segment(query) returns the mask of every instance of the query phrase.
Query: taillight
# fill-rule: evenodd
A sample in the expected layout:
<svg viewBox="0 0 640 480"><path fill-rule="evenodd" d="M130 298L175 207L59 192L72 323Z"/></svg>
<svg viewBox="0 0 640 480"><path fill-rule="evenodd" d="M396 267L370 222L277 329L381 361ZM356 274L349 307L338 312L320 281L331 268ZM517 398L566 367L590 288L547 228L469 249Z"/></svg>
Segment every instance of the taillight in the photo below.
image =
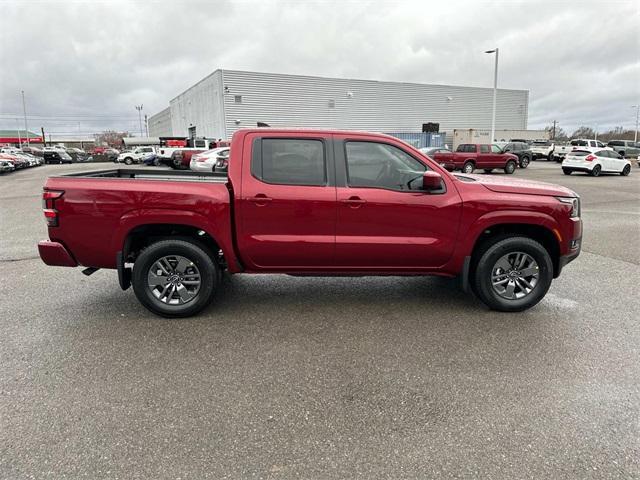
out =
<svg viewBox="0 0 640 480"><path fill-rule="evenodd" d="M593 155L587 155L589 156L585 157L585 161L592 161L597 159L597 157Z"/></svg>
<svg viewBox="0 0 640 480"><path fill-rule="evenodd" d="M206 157L195 156L195 158L194 156L196 162L200 162L201 163L206 162Z"/></svg>
<svg viewBox="0 0 640 480"><path fill-rule="evenodd" d="M64 191L44 190L42 198L42 205L46 222L48 227L54 227L58 226L58 212L55 208L55 201L63 195Z"/></svg>

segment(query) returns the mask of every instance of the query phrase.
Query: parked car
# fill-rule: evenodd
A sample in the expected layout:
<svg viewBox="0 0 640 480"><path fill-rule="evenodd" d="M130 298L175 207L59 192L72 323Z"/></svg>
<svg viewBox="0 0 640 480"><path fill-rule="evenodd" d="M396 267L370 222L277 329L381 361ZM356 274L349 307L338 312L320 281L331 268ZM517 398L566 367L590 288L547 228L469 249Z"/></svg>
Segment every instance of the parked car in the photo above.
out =
<svg viewBox="0 0 640 480"><path fill-rule="evenodd" d="M73 163L71 156L64 151L59 149L52 149L50 150L46 149L43 154L45 164L54 164Z"/></svg>
<svg viewBox="0 0 640 480"><path fill-rule="evenodd" d="M556 162L561 162L568 153L574 150L587 150L602 149L607 148L605 144L597 140L583 139L575 139L564 145L556 145L553 152L554 158Z"/></svg>
<svg viewBox="0 0 640 480"><path fill-rule="evenodd" d="M13 163L8 160L7 160L0 158L0 173L6 173L11 172L15 170L15 167Z"/></svg>
<svg viewBox="0 0 640 480"><path fill-rule="evenodd" d="M189 169L192 157L197 154L203 153L208 150L203 149L188 148L184 149L180 149L174 150L169 163L169 166L174 169Z"/></svg>
<svg viewBox="0 0 640 480"><path fill-rule="evenodd" d="M18 157L26 161L28 165L28 166L32 167L37 166L41 166L42 162L40 158L33 155L21 152L14 154Z"/></svg>
<svg viewBox="0 0 640 480"><path fill-rule="evenodd" d="M549 140L534 140L530 145L533 161L542 158L552 162L553 158L553 153L555 146L554 142Z"/></svg>
<svg viewBox="0 0 640 480"><path fill-rule="evenodd" d="M211 144L215 142L210 142L206 139L193 139L192 141L193 147L188 147L180 146L176 147L172 146L162 146L159 148L157 153L161 163L165 164L174 168L176 168L174 164L175 158L174 153L178 151L184 152L191 151L197 151L194 153L199 153L211 149ZM182 164L184 168L188 168L189 162L188 160L186 163ZM179 165L177 168L182 168Z"/></svg>
<svg viewBox="0 0 640 480"><path fill-rule="evenodd" d="M25 153L28 153L36 156L40 156L41 157L43 153L43 149L39 147L37 147L30 145L23 145L21 150Z"/></svg>
<svg viewBox="0 0 640 480"><path fill-rule="evenodd" d="M468 174L473 173L475 169L483 169L486 173L490 173L494 169L502 169L505 173L510 174L514 173L518 162L518 157L513 154L504 152L500 146L493 144L460 144L455 152L443 153L439 152L434 154L433 159L450 171L459 170Z"/></svg>
<svg viewBox="0 0 640 480"><path fill-rule="evenodd" d="M635 142L628 140L613 140L608 142L607 146L611 148L623 157L630 158L636 158L640 159L640 143Z"/></svg>
<svg viewBox="0 0 640 480"><path fill-rule="evenodd" d="M112 170L49 177L44 185L43 206L50 239L39 243L39 253L46 265L71 266L84 265L88 275L100 268L116 269L122 289L132 286L139 301L152 312L167 317L188 317L206 308L219 288L223 268L232 274L283 273L297 275L436 275L459 278L464 291L473 290L488 307L501 311L521 311L539 303L566 264L579 256L582 234L579 196L565 187L531 181L482 176L453 175L414 148L391 136L358 132L257 129L239 130L233 135L228 175L220 173Z"/></svg>
<svg viewBox="0 0 640 480"><path fill-rule="evenodd" d="M151 157L149 156L155 155L155 151L154 147L148 146L143 147L138 147L132 150L124 152L118 155L115 161L118 163L124 163L130 165L136 163L142 163L146 157Z"/></svg>
<svg viewBox="0 0 640 480"><path fill-rule="evenodd" d="M17 170L29 167L29 162L17 155L8 153L0 153L0 160L7 161L13 165L15 170Z"/></svg>
<svg viewBox="0 0 640 480"><path fill-rule="evenodd" d="M593 151L586 149L570 151L565 157L561 165L564 174L568 175L577 171L584 172L596 177L603 173L616 173L625 176L629 175L631 168L631 162L621 156L616 152L610 149L604 149Z"/></svg>
<svg viewBox="0 0 640 480"><path fill-rule="evenodd" d="M496 145L500 146L503 153L510 153L516 155L518 158L518 164L520 168L527 168L529 164L533 158L533 154L531 149L528 143L512 141L512 142L505 143L497 142Z"/></svg>
<svg viewBox="0 0 640 480"><path fill-rule="evenodd" d="M228 161L230 149L229 147L224 147L220 148L217 148L193 155L191 158L189 167L191 171L210 172L216 171L221 172L226 172L228 167Z"/></svg>

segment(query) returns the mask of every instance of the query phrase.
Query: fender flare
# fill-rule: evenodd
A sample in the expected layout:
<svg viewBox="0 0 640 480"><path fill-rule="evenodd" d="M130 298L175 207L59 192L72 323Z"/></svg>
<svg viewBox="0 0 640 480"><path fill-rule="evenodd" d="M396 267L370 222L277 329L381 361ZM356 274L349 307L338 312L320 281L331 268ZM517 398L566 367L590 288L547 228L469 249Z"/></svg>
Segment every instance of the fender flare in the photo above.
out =
<svg viewBox="0 0 640 480"><path fill-rule="evenodd" d="M224 253L230 272L239 271L240 267L237 262L232 242L231 233L227 228L222 228L202 214L196 212L167 209L138 209L129 211L120 218L119 225L113 233L111 241L111 250L117 252L124 251L126 239L135 228L147 225L181 225L193 227L204 231L214 240Z"/></svg>

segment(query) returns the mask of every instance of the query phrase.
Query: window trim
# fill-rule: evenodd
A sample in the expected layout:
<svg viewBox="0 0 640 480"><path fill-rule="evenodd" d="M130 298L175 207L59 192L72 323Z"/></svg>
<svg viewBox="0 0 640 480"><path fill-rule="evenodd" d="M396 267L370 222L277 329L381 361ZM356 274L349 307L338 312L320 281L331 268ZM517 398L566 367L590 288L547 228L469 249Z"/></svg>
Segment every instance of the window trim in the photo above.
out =
<svg viewBox="0 0 640 480"><path fill-rule="evenodd" d="M308 187L317 187L324 188L331 185L331 176L329 172L329 163L328 144L327 139L320 137L301 137L279 136L258 136L253 139L251 145L251 154L250 171L251 177L260 182L269 185L285 186ZM271 182L257 176L254 170L254 162L259 160L261 173L263 174L262 140L282 140L305 141L318 141L322 143L324 168L324 184L318 184L282 183Z"/></svg>
<svg viewBox="0 0 640 480"><path fill-rule="evenodd" d="M442 174L430 165L417 158L413 155L400 147L389 142L369 139L345 138L342 141L342 149L345 178L345 184L344 188L359 189L369 189L382 190L400 193L407 193L412 194L419 193L432 195L437 194L443 194L447 192L447 185L443 175L441 175L443 179L443 187L441 191L428 192L422 189L416 190L400 190L382 187L383 186L354 186L350 185L349 172L347 150L346 150L348 142L368 143L380 144L390 146L400 150L407 155L425 167L425 171L433 171L440 174Z"/></svg>

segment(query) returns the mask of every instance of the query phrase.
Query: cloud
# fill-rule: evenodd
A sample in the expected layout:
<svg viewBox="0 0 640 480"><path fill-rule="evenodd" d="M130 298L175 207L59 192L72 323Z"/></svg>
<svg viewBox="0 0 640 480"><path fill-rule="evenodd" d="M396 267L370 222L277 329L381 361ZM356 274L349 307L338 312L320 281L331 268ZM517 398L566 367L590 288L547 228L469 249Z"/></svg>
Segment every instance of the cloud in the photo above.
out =
<svg viewBox="0 0 640 480"><path fill-rule="evenodd" d="M482 51L500 46L499 86L530 90L529 126L536 129L556 120L568 131L584 123L603 130L620 124L631 128L634 122L631 106L640 102L640 12L636 1L600 2L546 2L460 1L429 3L421 1L315 1L117 2L3 2L0 23L0 128L15 128L15 120L6 115L22 112L20 90L25 90L29 112L54 117L38 121L50 132L97 131L107 127L136 131L138 124L134 105L142 103L150 115L167 106L169 100L217 68L401 81L481 86L492 86L493 58Z"/></svg>

